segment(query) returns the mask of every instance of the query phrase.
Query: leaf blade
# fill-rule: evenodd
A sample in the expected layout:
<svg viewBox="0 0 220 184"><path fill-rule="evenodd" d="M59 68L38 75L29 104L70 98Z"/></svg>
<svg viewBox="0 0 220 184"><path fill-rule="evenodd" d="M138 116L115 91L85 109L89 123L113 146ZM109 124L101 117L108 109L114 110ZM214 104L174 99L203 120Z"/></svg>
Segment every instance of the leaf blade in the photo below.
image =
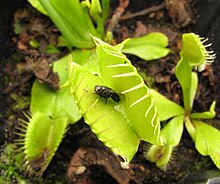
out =
<svg viewBox="0 0 220 184"><path fill-rule="evenodd" d="M194 121L194 123L196 126L196 138L195 140L196 148L199 152L201 154L204 156L205 156L209 155L217 167L220 169L220 155L219 157L220 149L220 131L213 127L203 122L199 121Z"/></svg>
<svg viewBox="0 0 220 184"><path fill-rule="evenodd" d="M153 97L154 97L156 106L157 106L160 119L163 121L179 115L184 114L185 111L184 110L181 106L174 102L168 99L164 96L157 92L156 90L150 89L150 92Z"/></svg>
<svg viewBox="0 0 220 184"><path fill-rule="evenodd" d="M65 117L71 122L69 123L74 123L78 121L82 116L78 109L77 105L75 104L73 96L70 91L69 87L61 88L60 90L56 91L50 89L46 84L40 83L37 79L32 86L30 110L33 115L37 112L45 113L52 117ZM54 71L57 72L60 80L60 85L63 85L67 79L68 75L67 68L68 58L66 57L54 63Z"/></svg>
<svg viewBox="0 0 220 184"><path fill-rule="evenodd" d="M165 56L170 53L170 49L166 48L168 45L168 40L166 36L161 33L157 32L153 33L151 33L142 37L136 38L132 38L128 40L122 50L123 53L132 54L137 56L145 60L152 60L160 58ZM156 42L154 41L157 40Z"/></svg>
<svg viewBox="0 0 220 184"><path fill-rule="evenodd" d="M177 146L179 144L183 131L184 126L183 119L184 121L184 117L182 114L171 119L162 130L161 133L161 139L162 139L164 144L166 145Z"/></svg>
<svg viewBox="0 0 220 184"><path fill-rule="evenodd" d="M192 71L191 67L187 61L182 59L178 62L175 73L178 80L182 88L183 94L184 106L187 113L191 112L193 101L190 100L192 99L191 95L190 90L191 92L192 73Z"/></svg>

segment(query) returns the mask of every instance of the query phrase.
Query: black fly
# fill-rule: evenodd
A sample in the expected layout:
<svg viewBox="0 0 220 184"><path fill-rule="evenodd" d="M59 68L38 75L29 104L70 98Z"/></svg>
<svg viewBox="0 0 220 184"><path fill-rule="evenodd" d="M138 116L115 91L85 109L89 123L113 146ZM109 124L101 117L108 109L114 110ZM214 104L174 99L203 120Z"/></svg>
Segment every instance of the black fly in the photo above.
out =
<svg viewBox="0 0 220 184"><path fill-rule="evenodd" d="M118 94L112 89L106 86L102 86L96 85L94 89L95 93L96 94L103 98L107 99L106 100L106 102L108 98L112 98L115 102L120 102L120 98Z"/></svg>

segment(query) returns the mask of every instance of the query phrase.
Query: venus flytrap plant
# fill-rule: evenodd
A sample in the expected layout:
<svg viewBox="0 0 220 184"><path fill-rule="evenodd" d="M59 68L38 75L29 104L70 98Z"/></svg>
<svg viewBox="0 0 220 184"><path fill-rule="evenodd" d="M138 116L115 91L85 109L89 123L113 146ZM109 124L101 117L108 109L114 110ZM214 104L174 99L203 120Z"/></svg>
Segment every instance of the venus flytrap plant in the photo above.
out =
<svg viewBox="0 0 220 184"><path fill-rule="evenodd" d="M71 58L82 65L74 64L74 73L70 66L68 70L68 56L54 63L53 70L59 74L61 88L57 91L53 91L45 85L37 81L33 84L30 110L31 114L27 122L23 120L18 128L21 132L16 133L23 138L17 140L17 144L21 145L20 149L24 155L24 162L30 173L34 173L40 175L45 171L60 143L66 131L68 125L75 123L82 115L100 140L115 152L123 157L128 161L130 161L138 149L139 141L144 140L153 144L159 144L159 139L160 125L156 107L147 87L135 69L130 62L121 52L126 41L114 47L107 44L95 37L94 39L97 46L96 53L91 50L83 50L85 51L76 50L72 52ZM119 104L109 103L105 105L104 101L94 94L94 87L97 85L106 85L111 87L119 93L122 100ZM98 107L96 113L90 113L91 109ZM67 77L72 82L68 83ZM94 122L102 122L101 124ZM129 141L125 140L132 139Z"/></svg>
<svg viewBox="0 0 220 184"><path fill-rule="evenodd" d="M22 120L17 133L21 138L15 141L20 147L20 151L24 158L24 164L30 172L38 175L42 175L53 157L69 125L74 123L83 116L97 136L101 140L116 153L124 157L127 161L131 160L138 148L139 141L142 140L155 144L159 143L160 124L157 109L154 104L154 100L149 92L150 91L128 59L122 54L123 48L125 53L134 54L147 60L150 60L162 57L169 53L170 49L164 48L169 44L167 39L162 33L152 33L139 39L131 39L121 43L114 47L110 46L97 38L104 39L104 24L108 14L109 0L103 0L81 1L69 0L64 3L61 1L55 1L29 0L33 4L34 2L38 10L49 16L60 30L66 42L66 46L70 48L74 47L78 48L70 53L74 62L69 66L74 66L73 71L68 65L68 57L65 57L53 64L53 70L58 73L60 81L60 89L57 91L53 91L45 84L35 81L32 90L30 109L30 115L27 116L28 121ZM105 100L101 99L98 95L94 94L94 89L95 85L105 85L110 87L120 94L121 101L117 104L109 100L105 105ZM141 55L136 51L140 49L145 50L152 54ZM157 38L159 44L154 44L152 40ZM99 38L94 37L95 43L90 35L91 33ZM97 47L96 51L92 49L95 45Z"/></svg>
<svg viewBox="0 0 220 184"><path fill-rule="evenodd" d="M218 153L220 149L219 139L220 133L217 129L201 121L200 119L211 119L215 117L215 102L213 102L211 106L209 111L200 113L191 113L193 107L193 103L197 88L198 82L197 72L192 71L192 68L198 69L200 71L204 69L206 64L211 64L215 58L215 54L213 54L213 51L207 51L206 47L211 45L204 46L200 38L196 35L192 33L183 34L182 39L182 49L180 54L181 58L176 67L176 76L182 88L183 95L184 107L182 107L175 103L165 98L165 97L153 90L150 91L155 100L156 105L161 119L161 121L167 121L166 125L165 125L161 131L161 140L164 146L156 145L151 146L146 156L149 160L156 163L159 168L166 170L166 169L171 158L173 148L179 144L182 134L184 125L195 143L196 148L203 156L209 155L217 167L220 169L220 161Z"/></svg>
<svg viewBox="0 0 220 184"><path fill-rule="evenodd" d="M168 40L162 33L154 33L138 38L132 38L115 46L111 46L104 42L105 37L104 25L108 15L109 0L93 0L89 1L69 0L64 2L57 0L28 0L39 10L49 16L61 32L69 49L76 48L71 54L74 62L70 62L66 57L54 63L54 71L58 72L61 86L58 91L51 91L47 86L36 81L33 86L29 122L23 121L20 125L18 133L22 138L17 141L24 156L24 162L29 170L40 175L45 171L60 143L69 125L74 123L83 116L86 122L101 141L114 152L124 157L127 161L131 161L138 148L140 140L144 140L153 144L147 155L150 160L157 163L158 167L165 169L171 157L174 147L179 144L183 131L184 125L195 143L198 151L203 155L209 155L220 169L220 160L218 155L219 147L219 131L199 119L212 119L215 115L215 102L210 106L210 111L199 113L191 113L198 82L197 75L192 69L203 70L206 64L211 64L215 56L212 51L207 51L203 45L207 40L192 34L183 34L183 47L181 53L181 58L176 68L176 76L182 88L184 103L184 108L169 100L157 92L148 88L128 59L122 53L133 54L146 60L151 60L166 56L171 51L167 48ZM97 85L111 87L119 96L120 100L118 103L110 99L105 100L96 94L93 88ZM160 121L168 122L160 132Z"/></svg>

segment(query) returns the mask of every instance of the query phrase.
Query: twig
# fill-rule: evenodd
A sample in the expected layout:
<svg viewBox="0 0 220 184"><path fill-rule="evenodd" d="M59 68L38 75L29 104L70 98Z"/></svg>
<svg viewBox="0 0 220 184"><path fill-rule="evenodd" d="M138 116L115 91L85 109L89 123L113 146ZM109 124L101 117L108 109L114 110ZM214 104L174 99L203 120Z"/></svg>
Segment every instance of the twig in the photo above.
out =
<svg viewBox="0 0 220 184"><path fill-rule="evenodd" d="M161 4L154 6L153 6L149 8L147 8L141 11L133 13L127 15L121 16L119 20L121 21L133 18L138 16L142 16L150 13L153 12L163 9L165 6L165 2L162 2Z"/></svg>
<svg viewBox="0 0 220 184"><path fill-rule="evenodd" d="M120 0L119 6L118 6L114 12L114 13L109 23L107 28L107 32L112 32L117 24L119 20L121 15L124 13L125 9L128 5L129 4L129 0Z"/></svg>

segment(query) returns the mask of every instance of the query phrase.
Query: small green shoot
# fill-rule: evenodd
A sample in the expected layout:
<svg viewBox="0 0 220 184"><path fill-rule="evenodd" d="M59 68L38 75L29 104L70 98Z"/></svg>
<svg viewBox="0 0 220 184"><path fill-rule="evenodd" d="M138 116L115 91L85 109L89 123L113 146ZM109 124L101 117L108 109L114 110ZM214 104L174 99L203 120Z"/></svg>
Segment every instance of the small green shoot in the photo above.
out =
<svg viewBox="0 0 220 184"><path fill-rule="evenodd" d="M40 46L39 42L36 41L38 40L33 39L29 41L29 45L33 48L39 48L39 44Z"/></svg>
<svg viewBox="0 0 220 184"><path fill-rule="evenodd" d="M15 146L12 144L7 144L4 148L4 150L1 150L0 161L0 183L10 184L13 183L23 183L25 184L27 182L24 177L23 178L20 169L20 165L15 161L20 158L17 157L19 156L15 156Z"/></svg>

